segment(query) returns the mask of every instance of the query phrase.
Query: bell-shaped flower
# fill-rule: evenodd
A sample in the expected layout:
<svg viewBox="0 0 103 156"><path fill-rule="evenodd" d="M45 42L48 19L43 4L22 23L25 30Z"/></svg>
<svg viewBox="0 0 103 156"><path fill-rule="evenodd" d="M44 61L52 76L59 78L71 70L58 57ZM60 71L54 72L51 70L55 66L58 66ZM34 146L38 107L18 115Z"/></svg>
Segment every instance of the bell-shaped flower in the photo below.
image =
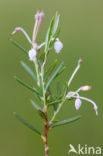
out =
<svg viewBox="0 0 103 156"><path fill-rule="evenodd" d="M58 39L60 38L57 38L55 44L54 42L54 47L55 51L57 54L61 51L63 47L63 43Z"/></svg>
<svg viewBox="0 0 103 156"><path fill-rule="evenodd" d="M35 61L37 53L35 49L33 47L31 50L30 49L28 54L29 56L29 60L31 61Z"/></svg>
<svg viewBox="0 0 103 156"><path fill-rule="evenodd" d="M79 109L81 106L82 102L78 96L77 99L75 101L75 106L76 110L80 110Z"/></svg>

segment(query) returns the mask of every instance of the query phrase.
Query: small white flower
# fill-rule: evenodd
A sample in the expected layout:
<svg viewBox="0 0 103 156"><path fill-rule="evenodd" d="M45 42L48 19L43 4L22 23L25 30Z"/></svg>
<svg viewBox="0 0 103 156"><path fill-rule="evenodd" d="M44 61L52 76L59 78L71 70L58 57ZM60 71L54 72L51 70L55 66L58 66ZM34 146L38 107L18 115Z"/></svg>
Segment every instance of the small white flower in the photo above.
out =
<svg viewBox="0 0 103 156"><path fill-rule="evenodd" d="M30 62L31 61L35 61L37 53L35 49L31 48L33 49L29 50L29 55L28 53L29 57Z"/></svg>
<svg viewBox="0 0 103 156"><path fill-rule="evenodd" d="M60 38L57 38L55 43L54 44L54 48L56 53L58 54L61 50L63 47L63 43L58 39Z"/></svg>
<svg viewBox="0 0 103 156"><path fill-rule="evenodd" d="M82 102L79 97L75 100L75 105L76 111L77 109L78 111L81 106Z"/></svg>

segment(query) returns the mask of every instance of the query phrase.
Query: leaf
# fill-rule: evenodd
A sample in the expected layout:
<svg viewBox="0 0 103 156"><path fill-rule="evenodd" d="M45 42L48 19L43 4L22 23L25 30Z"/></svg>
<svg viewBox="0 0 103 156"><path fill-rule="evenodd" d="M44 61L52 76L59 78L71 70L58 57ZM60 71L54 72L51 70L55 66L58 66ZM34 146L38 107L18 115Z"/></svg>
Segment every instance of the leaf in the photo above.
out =
<svg viewBox="0 0 103 156"><path fill-rule="evenodd" d="M45 50L46 56L49 50L49 48L52 36L52 33L54 21L54 16L51 21L46 35L45 44Z"/></svg>
<svg viewBox="0 0 103 156"><path fill-rule="evenodd" d="M60 28L59 28L53 37L54 40L51 42L51 46L53 46L56 40L59 36L60 32Z"/></svg>
<svg viewBox="0 0 103 156"><path fill-rule="evenodd" d="M56 76L56 77L60 75L66 68L65 65L64 67L60 69L60 70Z"/></svg>
<svg viewBox="0 0 103 156"><path fill-rule="evenodd" d="M79 117L81 116L75 116L77 117L69 118L69 119L57 122L51 126L53 128L57 126L61 126L75 121L81 118Z"/></svg>
<svg viewBox="0 0 103 156"><path fill-rule="evenodd" d="M38 129L33 126L29 123L16 113L14 113L14 114L19 121L20 121L26 126L35 132L39 135L41 135L41 134Z"/></svg>
<svg viewBox="0 0 103 156"><path fill-rule="evenodd" d="M28 65L22 61L21 60L21 64L27 72L31 75L33 79L37 82L37 76L36 75Z"/></svg>
<svg viewBox="0 0 103 156"><path fill-rule="evenodd" d="M54 36L57 30L59 22L59 20L60 14L59 16L57 11L56 13L54 22L53 35Z"/></svg>
<svg viewBox="0 0 103 156"><path fill-rule="evenodd" d="M31 103L36 110L42 110L42 108L36 104L32 99L31 102Z"/></svg>
<svg viewBox="0 0 103 156"><path fill-rule="evenodd" d="M57 63L57 59L54 60L54 61L49 67L45 73L46 77L46 79L47 79L55 68Z"/></svg>
<svg viewBox="0 0 103 156"><path fill-rule="evenodd" d="M61 94L61 88L59 80L57 83L57 96L59 97Z"/></svg>
<svg viewBox="0 0 103 156"><path fill-rule="evenodd" d="M44 119L46 119L47 118L42 108L37 105L32 99L31 102L34 107L38 112L39 115Z"/></svg>
<svg viewBox="0 0 103 156"><path fill-rule="evenodd" d="M52 82L56 77L56 75L57 77L59 73L60 75L59 71L60 72L63 66L63 63L60 64L60 65L52 76L48 82L46 86L46 92L48 88Z"/></svg>
<svg viewBox="0 0 103 156"><path fill-rule="evenodd" d="M62 100L55 100L49 103L48 102L48 106L50 106L61 103Z"/></svg>
<svg viewBox="0 0 103 156"><path fill-rule="evenodd" d="M21 46L18 42L12 39L9 39L11 42L13 44L20 49L26 54L28 55L28 50L27 50Z"/></svg>
<svg viewBox="0 0 103 156"><path fill-rule="evenodd" d="M15 76L14 78L18 81L16 82L18 82L25 87L33 92L38 96L40 96L40 94L36 88L33 88L20 79Z"/></svg>
<svg viewBox="0 0 103 156"><path fill-rule="evenodd" d="M59 122L59 120L54 120L53 123Z"/></svg>

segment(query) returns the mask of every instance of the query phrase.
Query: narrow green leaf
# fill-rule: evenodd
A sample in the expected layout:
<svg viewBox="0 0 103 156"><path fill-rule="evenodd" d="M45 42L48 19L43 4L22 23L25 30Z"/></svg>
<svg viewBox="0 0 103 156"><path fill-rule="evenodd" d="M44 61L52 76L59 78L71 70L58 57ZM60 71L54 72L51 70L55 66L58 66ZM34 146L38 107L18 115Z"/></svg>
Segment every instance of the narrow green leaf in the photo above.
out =
<svg viewBox="0 0 103 156"><path fill-rule="evenodd" d="M56 77L60 75L66 68L64 65L60 70L56 76Z"/></svg>
<svg viewBox="0 0 103 156"><path fill-rule="evenodd" d="M35 132L39 135L41 135L40 131L29 123L16 113L14 113L14 114L19 121L20 121L26 126Z"/></svg>
<svg viewBox="0 0 103 156"><path fill-rule="evenodd" d="M59 122L59 120L54 120L53 123Z"/></svg>
<svg viewBox="0 0 103 156"><path fill-rule="evenodd" d="M24 52L24 53L28 55L28 50L27 50L23 47L16 41L12 39L10 39L11 43L13 44Z"/></svg>
<svg viewBox="0 0 103 156"><path fill-rule="evenodd" d="M58 104L55 103L57 103L57 99L54 98L52 93L50 87L48 88L49 96L48 97L49 101L52 101L48 103L48 107L51 106L53 106L54 110L55 111L56 111Z"/></svg>
<svg viewBox="0 0 103 156"><path fill-rule="evenodd" d="M32 99L31 102L31 103L36 110L42 110L43 111L41 107L36 104Z"/></svg>
<svg viewBox="0 0 103 156"><path fill-rule="evenodd" d="M58 104L56 103L54 104L53 105L54 111L56 111L58 107Z"/></svg>
<svg viewBox="0 0 103 156"><path fill-rule="evenodd" d="M50 25L47 32L46 36L45 45L45 53L47 54L48 53L51 40L52 36L52 33L54 21L54 17L53 17L50 23Z"/></svg>
<svg viewBox="0 0 103 156"><path fill-rule="evenodd" d="M46 92L48 88L52 82L54 80L61 70L63 66L63 64L62 62L55 72L51 77L46 86Z"/></svg>
<svg viewBox="0 0 103 156"><path fill-rule="evenodd" d="M60 32L60 28L59 28L53 37L55 39L51 42L51 46L53 46L56 40L59 36Z"/></svg>
<svg viewBox="0 0 103 156"><path fill-rule="evenodd" d="M57 83L57 96L59 97L61 94L61 86L59 80Z"/></svg>
<svg viewBox="0 0 103 156"><path fill-rule="evenodd" d="M79 117L81 116L78 116L71 118L61 121L57 122L51 126L53 128L57 126L61 126L75 121L81 118Z"/></svg>
<svg viewBox="0 0 103 156"><path fill-rule="evenodd" d="M21 60L21 64L27 72L31 75L33 79L37 82L37 76L36 75L28 65L22 61Z"/></svg>
<svg viewBox="0 0 103 156"><path fill-rule="evenodd" d="M59 16L57 11L56 13L54 22L53 35L54 36L57 30L59 22L59 20L60 14Z"/></svg>
<svg viewBox="0 0 103 156"><path fill-rule="evenodd" d="M43 119L47 118L42 108L36 104L32 99L31 102L34 107L37 111L38 113Z"/></svg>
<svg viewBox="0 0 103 156"><path fill-rule="evenodd" d="M36 88L33 88L20 79L15 76L14 78L18 81L16 82L18 82L25 87L35 93L36 93L36 95L40 96L40 94Z"/></svg>
<svg viewBox="0 0 103 156"><path fill-rule="evenodd" d="M54 61L49 67L45 73L46 77L46 80L48 78L55 68L57 64L57 59L55 60Z"/></svg>
<svg viewBox="0 0 103 156"><path fill-rule="evenodd" d="M48 106L50 106L61 103L62 100L55 100L49 103L48 102Z"/></svg>

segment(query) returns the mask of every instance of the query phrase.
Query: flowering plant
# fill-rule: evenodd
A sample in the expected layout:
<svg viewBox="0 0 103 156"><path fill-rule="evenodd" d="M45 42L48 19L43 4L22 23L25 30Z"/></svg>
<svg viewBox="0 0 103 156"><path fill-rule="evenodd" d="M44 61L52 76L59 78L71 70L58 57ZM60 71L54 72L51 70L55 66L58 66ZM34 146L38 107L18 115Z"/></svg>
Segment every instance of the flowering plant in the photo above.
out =
<svg viewBox="0 0 103 156"><path fill-rule="evenodd" d="M15 78L19 83L34 93L40 101L41 104L42 102L42 107L38 104L37 104L32 100L31 99L31 103L41 117L44 121L44 134L42 134L39 130L22 118L22 117L15 113L16 116L22 123L35 132L40 136L44 143L45 152L45 156L48 156L48 147L47 140L48 132L57 126L62 126L66 124L68 124L79 119L81 117L79 116L74 117L61 121L59 121L55 120L57 115L60 111L62 107L66 100L76 99L75 100L75 106L76 110L79 110L82 104L82 100L88 101L92 104L94 109L96 113L97 116L98 112L98 108L95 102L85 97L81 97L79 93L82 91L87 91L91 89L91 87L87 85L81 87L75 91L69 91L69 87L75 75L79 69L82 63L82 59L81 58L79 59L76 67L67 84L66 82L61 94L60 83L57 83L57 95L53 97L53 94L51 90L51 85L54 80L63 72L65 68L63 63L60 64L56 70L55 69L55 68L57 64L57 60L54 60L52 64L51 64L46 71L45 67L47 63L47 59L50 52L51 54L51 50L54 46L54 50L58 55L63 48L63 44L58 37L60 32L58 28L60 15L57 12L56 14L52 19L50 23L49 27L47 31L45 41L39 45L36 41L38 33L44 18L44 13L42 10L41 12L37 12L35 16L35 24L34 26L32 40L30 38L24 29L20 27L15 28L15 29L12 34L12 35L19 31L21 31L25 36L30 44L31 48L30 50L27 50L14 40L10 39L11 42L19 48L26 54L27 54L29 59L35 66L35 71L31 71L33 70L26 64L27 63L21 62L21 64L37 84L35 88L29 85L20 79L16 77ZM50 120L48 118L48 111L52 106L53 108L52 116Z"/></svg>

